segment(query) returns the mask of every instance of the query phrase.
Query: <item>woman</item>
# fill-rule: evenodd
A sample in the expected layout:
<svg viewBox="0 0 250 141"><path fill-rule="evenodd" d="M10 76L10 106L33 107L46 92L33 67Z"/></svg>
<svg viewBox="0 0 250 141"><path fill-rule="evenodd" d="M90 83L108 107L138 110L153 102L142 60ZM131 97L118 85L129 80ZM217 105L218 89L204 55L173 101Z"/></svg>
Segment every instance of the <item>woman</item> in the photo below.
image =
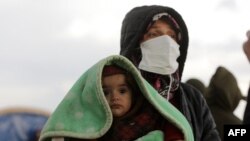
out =
<svg viewBox="0 0 250 141"><path fill-rule="evenodd" d="M130 59L133 63L140 71L143 77L157 90L159 94L174 105L186 117L190 124L194 133L194 137L196 141L215 141L220 140L214 120L206 103L201 93L192 87L182 83L181 82L182 75L187 54L188 44L188 32L184 21L179 13L173 9L165 6L152 5L150 6L144 6L136 7L129 11L123 20L121 32L121 47L120 54ZM178 138L182 138L180 134L177 133ZM167 133L168 129L166 124L166 129L165 136Z"/></svg>

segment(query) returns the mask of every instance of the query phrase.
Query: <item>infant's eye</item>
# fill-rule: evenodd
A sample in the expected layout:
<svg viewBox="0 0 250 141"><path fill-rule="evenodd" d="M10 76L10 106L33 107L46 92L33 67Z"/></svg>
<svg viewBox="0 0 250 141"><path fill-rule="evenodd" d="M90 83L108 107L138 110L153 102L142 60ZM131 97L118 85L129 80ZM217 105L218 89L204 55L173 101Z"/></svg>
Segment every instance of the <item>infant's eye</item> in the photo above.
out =
<svg viewBox="0 0 250 141"><path fill-rule="evenodd" d="M121 88L120 91L120 93L124 94L125 93L128 91L124 88Z"/></svg>
<svg viewBox="0 0 250 141"><path fill-rule="evenodd" d="M104 95L106 96L110 95L111 92L109 90L105 89L103 89Z"/></svg>
<svg viewBox="0 0 250 141"><path fill-rule="evenodd" d="M119 89L119 92L122 94L124 94L128 92L128 87L123 87Z"/></svg>

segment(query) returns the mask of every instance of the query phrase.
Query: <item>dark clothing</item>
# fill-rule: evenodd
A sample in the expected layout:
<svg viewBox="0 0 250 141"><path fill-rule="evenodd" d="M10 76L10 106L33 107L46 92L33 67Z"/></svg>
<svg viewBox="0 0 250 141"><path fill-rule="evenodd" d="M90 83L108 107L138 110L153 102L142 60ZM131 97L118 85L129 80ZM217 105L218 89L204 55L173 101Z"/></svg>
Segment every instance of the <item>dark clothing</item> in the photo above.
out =
<svg viewBox="0 0 250 141"><path fill-rule="evenodd" d="M139 111L131 116L118 120L120 119L115 120L110 129L101 139L98 139L98 141L132 141L137 139L145 135L151 131L156 130L161 130L161 126L163 121L163 117L161 117L159 113L146 101L143 101L143 104Z"/></svg>
<svg viewBox="0 0 250 141"><path fill-rule="evenodd" d="M181 80L182 75L187 54L188 44L188 33L186 25L181 16L173 8L154 5L155 6L147 6L137 7L133 9L128 13L123 21L122 25L121 34L121 47L120 54L126 57L132 61L137 67L142 57L140 46L140 42L146 30L154 15L165 12L171 15L176 21L180 27L181 39L179 43L180 47L180 55L177 60L179 64L178 73L180 78L179 81ZM216 127L214 120L207 105L205 100L200 92L193 88L188 85L179 82L179 87L174 93L174 98L180 98L180 105L177 105L177 107L183 114L189 122L193 130L194 136L195 141L219 141L220 139Z"/></svg>
<svg viewBox="0 0 250 141"><path fill-rule="evenodd" d="M243 124L250 124L250 87L249 87L247 99L247 103L246 108L244 113Z"/></svg>
<svg viewBox="0 0 250 141"><path fill-rule="evenodd" d="M220 135L222 140L223 140L224 134L223 132L225 123L226 124L242 124L242 122L238 117L234 115L234 111L237 107L240 101L243 97L239 88L236 80L232 73L227 70L226 68L222 67L218 67L215 73L212 77L210 81L210 83L207 90L206 97L207 101L214 118Z"/></svg>
<svg viewBox="0 0 250 141"><path fill-rule="evenodd" d="M192 78L188 80L187 79L186 83L191 85L198 89L204 96L205 94L206 88L203 82L198 79L194 78Z"/></svg>
<svg viewBox="0 0 250 141"><path fill-rule="evenodd" d="M201 93L196 89L186 84L181 83L181 86L179 94L181 95L181 105L180 110L185 116L188 120L193 129L195 141L220 141L219 136L217 131L215 128L216 126L213 118L205 100L204 99Z"/></svg>

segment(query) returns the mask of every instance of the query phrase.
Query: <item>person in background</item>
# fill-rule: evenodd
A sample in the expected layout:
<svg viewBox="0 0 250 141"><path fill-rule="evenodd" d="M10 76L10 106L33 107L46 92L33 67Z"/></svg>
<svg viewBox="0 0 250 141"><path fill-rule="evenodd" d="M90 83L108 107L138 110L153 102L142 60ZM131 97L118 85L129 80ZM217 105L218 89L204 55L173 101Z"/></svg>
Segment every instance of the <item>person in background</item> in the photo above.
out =
<svg viewBox="0 0 250 141"><path fill-rule="evenodd" d="M250 87L249 87L247 99L247 103L244 114L243 120L243 124L250 124ZM248 30L246 36L247 34L247 40L244 42L243 47L244 52L249 62L250 62L250 30Z"/></svg>
<svg viewBox="0 0 250 141"><path fill-rule="evenodd" d="M221 66L217 67L216 71L210 80L210 82L205 95L206 95L206 99L209 107L215 120L217 127L218 130L222 141L224 140L224 132L223 134L225 124L242 124L242 120L240 119L233 113L239 104L240 100L245 99L242 95L242 94L236 80L235 76L228 70L224 67Z"/></svg>
<svg viewBox="0 0 250 141"><path fill-rule="evenodd" d="M0 110L0 141L38 141L39 137L40 137L40 133L42 129L50 115L50 113L44 110L36 109L37 108L26 107L20 108L22 107L8 107L10 108L5 108Z"/></svg>
<svg viewBox="0 0 250 141"><path fill-rule="evenodd" d="M247 40L244 42L243 47L244 53L245 53L248 60L250 63L250 29L248 32L247 30L246 37L247 35Z"/></svg>
<svg viewBox="0 0 250 141"><path fill-rule="evenodd" d="M196 78L191 78L187 80L186 83L187 84L189 84L196 88L205 96L206 88L205 84L200 80Z"/></svg>
<svg viewBox="0 0 250 141"><path fill-rule="evenodd" d="M186 118L188 120L194 134L194 141L219 141L220 139L216 129L216 125L209 109L201 93L195 88L181 82L185 62L188 48L188 31L185 23L181 16L177 11L170 7L157 5L149 5L147 6L140 6L134 8L127 13L122 23L120 45L120 54L126 57L135 65L142 75L158 92L166 101L168 101L178 109ZM180 130L174 132L175 139L184 140ZM165 126L164 135L168 134L169 127L167 123Z"/></svg>

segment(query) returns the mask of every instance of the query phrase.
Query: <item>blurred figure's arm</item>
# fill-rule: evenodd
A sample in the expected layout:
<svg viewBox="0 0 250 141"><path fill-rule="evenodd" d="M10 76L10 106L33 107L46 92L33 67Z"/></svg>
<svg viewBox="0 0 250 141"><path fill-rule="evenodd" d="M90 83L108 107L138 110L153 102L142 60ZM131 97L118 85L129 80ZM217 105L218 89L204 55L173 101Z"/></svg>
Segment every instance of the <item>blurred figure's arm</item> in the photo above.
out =
<svg viewBox="0 0 250 141"><path fill-rule="evenodd" d="M247 35L247 41L245 41L243 45L243 49L250 63L250 30L246 33Z"/></svg>

